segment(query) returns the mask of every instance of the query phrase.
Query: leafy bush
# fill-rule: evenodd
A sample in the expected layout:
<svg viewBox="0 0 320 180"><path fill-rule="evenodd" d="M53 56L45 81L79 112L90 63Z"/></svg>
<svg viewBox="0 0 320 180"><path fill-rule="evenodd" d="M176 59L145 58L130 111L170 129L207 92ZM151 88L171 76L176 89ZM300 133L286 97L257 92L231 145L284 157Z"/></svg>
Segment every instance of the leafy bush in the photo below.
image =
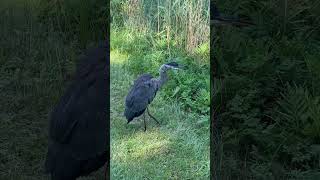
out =
<svg viewBox="0 0 320 180"><path fill-rule="evenodd" d="M320 46L315 39L319 40L319 29L316 23L319 16L315 9L320 4L315 1L306 1L302 2L294 1L232 1L220 1L218 6L221 11L230 14L249 16L256 25L247 28L239 29L231 27L225 27L214 31L217 36L214 54L218 65L214 80L212 101L217 120L222 123L222 152L223 156L221 172L223 178L236 179L277 179L316 179L319 175L319 140L320 132L319 125L320 121L319 117L319 70L318 61Z"/></svg>

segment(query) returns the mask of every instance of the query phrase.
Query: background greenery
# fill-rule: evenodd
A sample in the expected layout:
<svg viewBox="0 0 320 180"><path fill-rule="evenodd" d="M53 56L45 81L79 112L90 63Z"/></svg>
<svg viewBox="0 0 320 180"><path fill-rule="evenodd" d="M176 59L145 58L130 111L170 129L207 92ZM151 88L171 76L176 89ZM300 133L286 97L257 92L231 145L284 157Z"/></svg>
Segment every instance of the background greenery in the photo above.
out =
<svg viewBox="0 0 320 180"><path fill-rule="evenodd" d="M313 0L303 1L271 0L247 0L241 1L231 0L215 2L221 12L231 15L248 16L257 25L240 29L233 27L213 28L214 34L210 39L216 42L212 52L219 62L214 79L212 101L217 121L222 123L222 142L216 160L222 179L320 179L320 106L319 99L320 75L319 57L320 47L320 28L319 24L320 12L320 2Z"/></svg>
<svg viewBox="0 0 320 180"><path fill-rule="evenodd" d="M29 180L47 179L43 172L43 168L47 146L48 116L53 106L57 103L73 73L77 58L83 48L94 44L98 40L103 40L106 34L108 14L106 1L86 1L66 0L62 1L46 0L0 0L0 7L0 111L0 179ZM102 170L85 179L102 179L104 175Z"/></svg>
<svg viewBox="0 0 320 180"><path fill-rule="evenodd" d="M112 22L111 31L111 149L111 178L138 179L146 178L155 179L209 179L209 115L210 95L209 90L210 86L209 67L209 1L161 0L146 1L142 0L111 0L111 9ZM123 115L125 98L134 79L144 73L150 73L154 76L159 76L159 68L162 64L174 60L185 66L185 70L176 72L169 71L169 81L157 95L150 107L150 111L162 122L159 128L153 120L147 121L147 131L143 133L143 122L138 119L127 125Z"/></svg>

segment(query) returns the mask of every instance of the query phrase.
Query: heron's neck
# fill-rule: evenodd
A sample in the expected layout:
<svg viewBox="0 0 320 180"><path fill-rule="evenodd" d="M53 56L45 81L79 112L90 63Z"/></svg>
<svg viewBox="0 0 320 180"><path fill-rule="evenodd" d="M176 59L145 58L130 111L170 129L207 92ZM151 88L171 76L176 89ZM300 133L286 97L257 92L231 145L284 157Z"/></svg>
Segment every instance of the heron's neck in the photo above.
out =
<svg viewBox="0 0 320 180"><path fill-rule="evenodd" d="M160 68L159 72L160 74L160 76L156 79L157 83L157 89L159 89L166 83L168 79L166 70L163 69L165 68Z"/></svg>

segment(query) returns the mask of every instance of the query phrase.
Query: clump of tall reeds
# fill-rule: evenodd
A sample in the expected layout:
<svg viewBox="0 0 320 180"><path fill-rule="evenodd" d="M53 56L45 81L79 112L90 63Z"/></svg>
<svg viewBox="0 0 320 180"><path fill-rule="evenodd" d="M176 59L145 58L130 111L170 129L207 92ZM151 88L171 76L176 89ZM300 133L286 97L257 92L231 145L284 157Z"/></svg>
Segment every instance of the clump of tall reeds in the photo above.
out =
<svg viewBox="0 0 320 180"><path fill-rule="evenodd" d="M198 1L194 0L190 1L182 0L158 0L154 1L136 0L130 0L124 1L119 0L111 2L111 11L121 11L120 13L124 24L127 28L142 32L148 32L155 33L157 37L166 39L168 48L169 50L172 42L192 54L203 44L208 44L210 31L209 28L209 0L204 0ZM119 14L113 13L119 22Z"/></svg>

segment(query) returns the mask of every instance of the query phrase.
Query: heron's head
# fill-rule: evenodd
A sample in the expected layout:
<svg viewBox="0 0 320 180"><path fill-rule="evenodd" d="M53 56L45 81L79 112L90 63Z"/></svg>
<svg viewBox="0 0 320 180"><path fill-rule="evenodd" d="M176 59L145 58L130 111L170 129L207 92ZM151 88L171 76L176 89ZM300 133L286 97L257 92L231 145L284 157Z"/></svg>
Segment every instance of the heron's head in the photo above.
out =
<svg viewBox="0 0 320 180"><path fill-rule="evenodd" d="M164 64L163 64L160 69L160 71L164 72L170 69L172 69L176 70L181 69L181 65L180 65L176 62L172 62Z"/></svg>
<svg viewBox="0 0 320 180"><path fill-rule="evenodd" d="M167 63L164 65L168 67L166 68L168 68L171 69L169 68L174 69L181 69L181 66L176 62L169 62L171 63Z"/></svg>

